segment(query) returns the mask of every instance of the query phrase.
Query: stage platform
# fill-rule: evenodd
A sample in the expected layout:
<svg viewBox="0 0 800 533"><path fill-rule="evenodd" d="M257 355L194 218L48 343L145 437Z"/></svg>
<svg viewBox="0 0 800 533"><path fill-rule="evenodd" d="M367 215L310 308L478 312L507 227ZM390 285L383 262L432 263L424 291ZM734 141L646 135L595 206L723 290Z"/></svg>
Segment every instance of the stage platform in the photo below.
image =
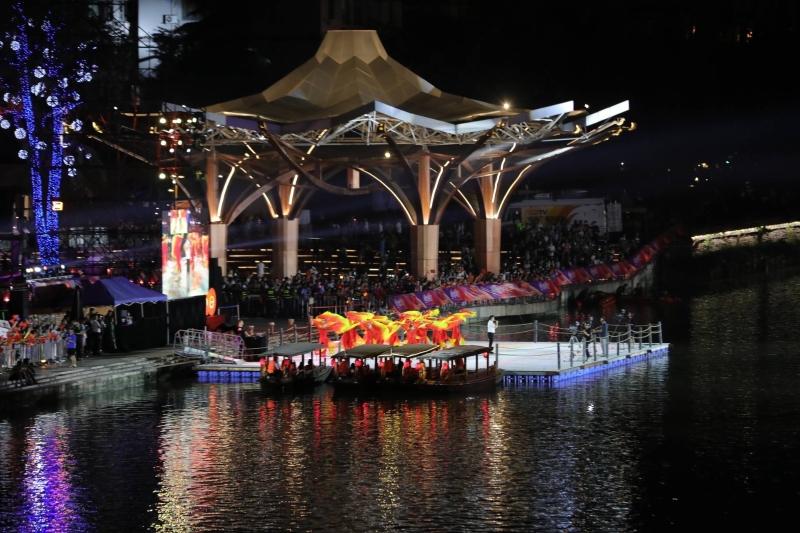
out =
<svg viewBox="0 0 800 533"><path fill-rule="evenodd" d="M669 350L669 344L644 343L628 345L621 343L618 347L615 343L608 346L608 354L603 354L600 342L588 345L588 354L583 352L583 345L576 342L570 350L570 343L542 342L504 342L498 343L498 367L504 371L503 384L522 383L533 383L552 384L578 378L583 376L650 359L667 355Z"/></svg>

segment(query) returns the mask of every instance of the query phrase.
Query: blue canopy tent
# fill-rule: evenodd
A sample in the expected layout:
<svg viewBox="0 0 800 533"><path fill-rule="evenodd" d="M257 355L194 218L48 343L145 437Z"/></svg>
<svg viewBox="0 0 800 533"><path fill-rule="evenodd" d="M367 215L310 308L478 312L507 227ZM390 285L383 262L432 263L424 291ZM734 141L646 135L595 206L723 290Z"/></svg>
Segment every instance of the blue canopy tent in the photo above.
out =
<svg viewBox="0 0 800 533"><path fill-rule="evenodd" d="M167 296L161 293L136 284L125 278L119 277L101 278L94 282L87 280L82 283L84 305L100 306L105 305L113 306L162 302L167 302Z"/></svg>
<svg viewBox="0 0 800 533"><path fill-rule="evenodd" d="M129 311L134 323L130 324L115 319L118 345L124 349L143 349L163 346L168 340L168 319L169 311L166 295L134 283L123 277L93 279L83 280L81 287L81 298L83 306L113 306L117 318L117 308L121 306L134 306Z"/></svg>

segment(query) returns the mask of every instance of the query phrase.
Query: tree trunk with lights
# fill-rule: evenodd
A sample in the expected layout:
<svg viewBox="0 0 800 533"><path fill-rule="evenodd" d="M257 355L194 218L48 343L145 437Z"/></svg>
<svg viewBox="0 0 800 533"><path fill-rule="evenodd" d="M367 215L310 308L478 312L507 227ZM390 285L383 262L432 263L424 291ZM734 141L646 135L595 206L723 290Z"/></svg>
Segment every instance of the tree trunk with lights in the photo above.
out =
<svg viewBox="0 0 800 533"><path fill-rule="evenodd" d="M61 28L49 20L36 21L25 15L20 3L14 7L16 26L0 40L0 53L4 54L12 72L0 79L0 90L2 94L0 128L12 131L21 146L17 154L20 159L28 163L31 183L32 209L40 263L44 265L59 265L59 215L53 204L60 198L62 172L71 177L77 176L76 160L71 143L67 134L82 129L82 123L77 118L69 122L70 112L81 103L81 95L76 89L77 84L89 82L96 68L84 59L70 57L75 51L59 42L58 35ZM76 48L79 53L87 49L86 43L79 43Z"/></svg>

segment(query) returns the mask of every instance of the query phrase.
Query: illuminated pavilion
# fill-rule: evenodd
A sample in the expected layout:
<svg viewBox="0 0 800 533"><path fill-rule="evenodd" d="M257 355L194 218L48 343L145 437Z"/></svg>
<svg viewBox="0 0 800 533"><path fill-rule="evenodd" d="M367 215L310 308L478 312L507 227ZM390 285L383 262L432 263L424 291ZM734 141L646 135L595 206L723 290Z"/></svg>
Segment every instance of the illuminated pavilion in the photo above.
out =
<svg viewBox="0 0 800 533"><path fill-rule="evenodd" d="M515 189L549 159L607 140L630 128L620 115L630 109L627 100L592 114L568 101L532 110L492 104L443 92L391 58L374 30L330 30L312 58L260 93L209 106L206 110L206 196L211 217L211 253L226 272L227 227L254 201L264 201L274 222L273 273L281 277L297 272L299 213L317 190L348 197L384 189L396 200L411 228L411 272L431 278L438 270L439 224L450 201L458 202L475 220L475 249L479 266L495 273L500 270L501 218ZM245 189L232 196L231 180L245 180Z"/></svg>

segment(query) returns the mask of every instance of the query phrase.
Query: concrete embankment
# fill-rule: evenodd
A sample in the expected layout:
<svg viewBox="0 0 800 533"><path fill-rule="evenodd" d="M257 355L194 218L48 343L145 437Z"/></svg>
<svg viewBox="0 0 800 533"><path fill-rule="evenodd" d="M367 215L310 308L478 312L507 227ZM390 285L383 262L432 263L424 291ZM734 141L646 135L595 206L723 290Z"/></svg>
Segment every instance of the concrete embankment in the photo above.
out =
<svg viewBox="0 0 800 533"><path fill-rule="evenodd" d="M137 387L163 379L191 374L194 362L176 358L172 354L171 347L132 354L85 358L80 360L77 368L71 368L67 363L36 369L36 384L17 387L12 383L5 380L0 384L0 412L26 405L35 405L41 402L70 398L133 387Z"/></svg>

